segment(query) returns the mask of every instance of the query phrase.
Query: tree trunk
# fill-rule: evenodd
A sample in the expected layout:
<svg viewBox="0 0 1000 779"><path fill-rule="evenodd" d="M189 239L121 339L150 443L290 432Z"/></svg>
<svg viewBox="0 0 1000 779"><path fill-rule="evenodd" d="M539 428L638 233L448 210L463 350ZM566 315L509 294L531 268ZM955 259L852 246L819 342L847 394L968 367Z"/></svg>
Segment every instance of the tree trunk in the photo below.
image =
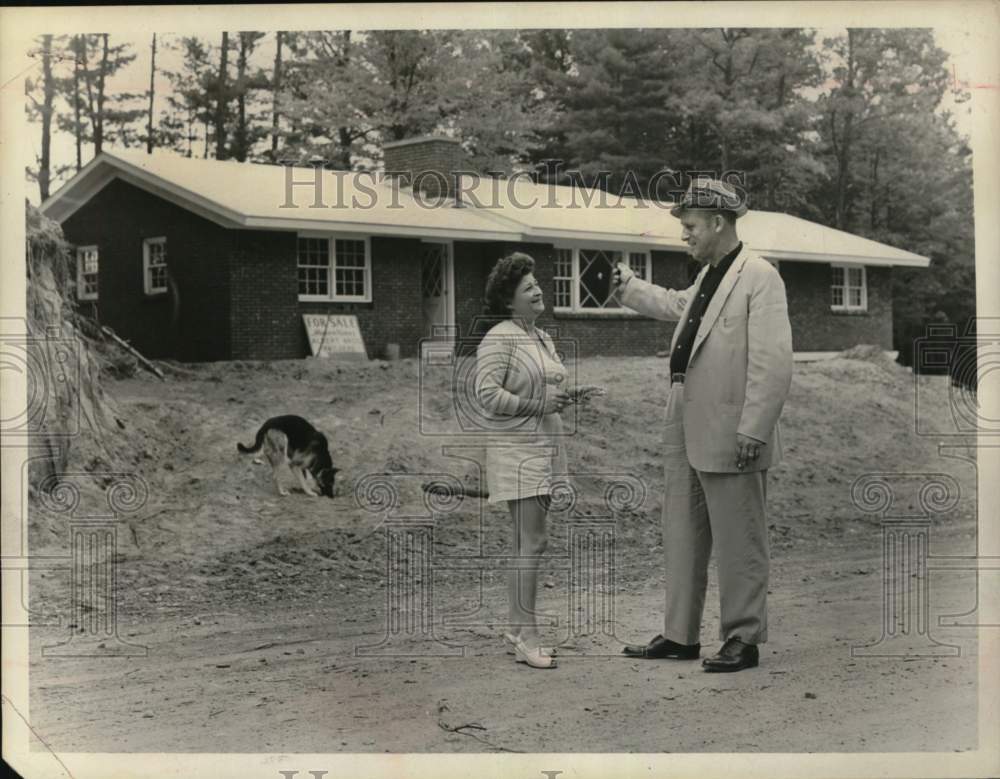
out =
<svg viewBox="0 0 1000 779"><path fill-rule="evenodd" d="M220 63L217 88L217 96L215 118L215 128L216 158L220 160L226 159L226 148L225 143L226 139L225 116L227 83L228 39L228 32L222 32Z"/></svg>
<svg viewBox="0 0 1000 779"><path fill-rule="evenodd" d="M247 86L245 82L247 63L247 46L246 33L239 33L239 47L237 81L238 86L237 99L238 116L236 132L234 155L238 161L245 162L248 155L249 136L246 117L246 96Z"/></svg>
<svg viewBox="0 0 1000 779"><path fill-rule="evenodd" d="M92 130L92 140L96 133L96 111L94 99L93 74L90 68L88 51L89 45L88 35L85 34L80 36L81 42L80 54L81 60L81 73L83 77L86 88L86 114L90 121Z"/></svg>
<svg viewBox="0 0 1000 779"><path fill-rule="evenodd" d="M848 191L850 179L851 149L854 114L853 109L848 108L845 114L841 145L838 158L837 195L836 201L835 224L836 229L847 229L847 211ZM854 96L855 67L854 54L855 38L856 30L848 29L847 81L843 94L849 99Z"/></svg>
<svg viewBox="0 0 1000 779"><path fill-rule="evenodd" d="M339 165L341 170L351 170L352 160L352 152L351 148L353 139L350 127L346 126L341 126L338 130L338 138L340 149L340 156ZM350 31L345 31L343 39L342 51L339 62L339 65L345 69L350 63L352 53L351 48L351 35Z"/></svg>
<svg viewBox="0 0 1000 779"><path fill-rule="evenodd" d="M81 49L86 43L82 35L74 36L74 49L73 93L74 115L74 127L76 162L77 172L82 168L82 134L83 130L81 120L80 89Z"/></svg>
<svg viewBox="0 0 1000 779"><path fill-rule="evenodd" d="M880 160L880 149L876 148L873 158L872 165L870 185L870 228L874 231L878 226L878 171Z"/></svg>
<svg viewBox="0 0 1000 779"><path fill-rule="evenodd" d="M723 69L724 85L723 94L726 105L731 105L733 98L733 86L735 82L733 50L738 38L723 30L723 38L727 48L725 64ZM720 139L721 165L720 176L725 176L730 169L730 145L728 129L720 126Z"/></svg>
<svg viewBox="0 0 1000 779"><path fill-rule="evenodd" d="M351 170L352 156L351 150L352 140L350 133L347 127L341 127L338 131L339 136L340 158L338 162L340 170Z"/></svg>
<svg viewBox="0 0 1000 779"><path fill-rule="evenodd" d="M194 125L195 119L193 110L189 107L187 110L187 119L186 123L187 133L187 144L186 157L191 158L193 155L193 143L195 136Z"/></svg>
<svg viewBox="0 0 1000 779"><path fill-rule="evenodd" d="M279 93L281 88L282 66L282 55L283 33L279 30L276 34L276 50L272 82L272 118L271 151L272 162L277 162L279 118L280 119L278 104Z"/></svg>
<svg viewBox="0 0 1000 779"><path fill-rule="evenodd" d="M105 33L102 37L102 57L100 69L98 75L96 115L93 120L94 128L94 138L95 156L99 155L103 148L103 133L105 89L105 84L108 65L109 47L109 35Z"/></svg>
<svg viewBox="0 0 1000 779"><path fill-rule="evenodd" d="M152 38L151 51L151 65L149 97L147 133L147 153L151 155L154 144L154 110L155 88L156 58L156 33L154 33Z"/></svg>
<svg viewBox="0 0 1000 779"><path fill-rule="evenodd" d="M52 109L55 89L52 73L52 34L43 35L42 61L43 69L43 104L41 113L42 125L41 156L38 177L41 201L47 200L50 193L50 164Z"/></svg>

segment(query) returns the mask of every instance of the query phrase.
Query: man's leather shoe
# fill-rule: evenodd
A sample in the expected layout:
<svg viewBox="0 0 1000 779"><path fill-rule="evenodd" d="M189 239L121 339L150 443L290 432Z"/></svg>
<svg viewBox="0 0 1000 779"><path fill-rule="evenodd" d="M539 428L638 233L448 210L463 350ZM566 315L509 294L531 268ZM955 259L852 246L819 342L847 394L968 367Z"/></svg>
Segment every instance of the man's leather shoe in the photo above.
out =
<svg viewBox="0 0 1000 779"><path fill-rule="evenodd" d="M718 653L703 660L702 664L705 671L714 672L732 672L758 666L759 660L759 651L757 645L743 643L739 636L735 636L726 640Z"/></svg>
<svg viewBox="0 0 1000 779"><path fill-rule="evenodd" d="M635 645L626 645L622 653L629 657L651 659L674 659L689 660L698 659L700 652L700 644L686 645L677 643L658 635L645 646Z"/></svg>

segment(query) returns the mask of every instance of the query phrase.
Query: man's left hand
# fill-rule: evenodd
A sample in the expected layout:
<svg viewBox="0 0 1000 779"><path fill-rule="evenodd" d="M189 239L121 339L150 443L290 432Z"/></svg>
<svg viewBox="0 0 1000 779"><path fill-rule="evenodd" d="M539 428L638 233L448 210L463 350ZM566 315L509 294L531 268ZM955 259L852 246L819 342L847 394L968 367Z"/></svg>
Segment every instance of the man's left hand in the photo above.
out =
<svg viewBox="0 0 1000 779"><path fill-rule="evenodd" d="M756 461L759 456L761 448L767 444L751 437L737 433L736 449L737 449L736 461L737 469L742 470L745 468L748 461Z"/></svg>

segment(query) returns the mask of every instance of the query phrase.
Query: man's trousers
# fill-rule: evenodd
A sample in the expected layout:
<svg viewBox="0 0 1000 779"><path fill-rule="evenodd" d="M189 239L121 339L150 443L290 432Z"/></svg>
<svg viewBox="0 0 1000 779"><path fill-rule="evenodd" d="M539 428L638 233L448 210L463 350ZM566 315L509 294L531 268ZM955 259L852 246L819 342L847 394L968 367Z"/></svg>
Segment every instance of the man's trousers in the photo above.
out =
<svg viewBox="0 0 1000 779"><path fill-rule="evenodd" d="M698 643L707 583L708 564L713 545L716 552L721 609L720 641L737 635L744 643L757 644L767 641L766 601L769 573L766 508L766 470L742 473L713 473L693 470L687 459L683 427L684 385L675 381L668 392L664 437L665 496L662 513L662 533L666 575L666 608L663 638L687 645ZM733 458L735 463L737 442L733 440Z"/></svg>

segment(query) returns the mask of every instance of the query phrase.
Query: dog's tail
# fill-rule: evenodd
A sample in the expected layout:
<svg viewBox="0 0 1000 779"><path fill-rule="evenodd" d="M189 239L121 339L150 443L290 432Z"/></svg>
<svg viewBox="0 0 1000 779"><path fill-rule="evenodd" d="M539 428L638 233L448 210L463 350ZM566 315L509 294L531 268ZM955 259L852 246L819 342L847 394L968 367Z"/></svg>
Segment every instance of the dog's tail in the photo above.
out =
<svg viewBox="0 0 1000 779"><path fill-rule="evenodd" d="M269 428L268 423L264 423L258 431L253 445L249 447L237 441L237 447L238 451L245 454L248 453L255 453L261 450L267 432Z"/></svg>

